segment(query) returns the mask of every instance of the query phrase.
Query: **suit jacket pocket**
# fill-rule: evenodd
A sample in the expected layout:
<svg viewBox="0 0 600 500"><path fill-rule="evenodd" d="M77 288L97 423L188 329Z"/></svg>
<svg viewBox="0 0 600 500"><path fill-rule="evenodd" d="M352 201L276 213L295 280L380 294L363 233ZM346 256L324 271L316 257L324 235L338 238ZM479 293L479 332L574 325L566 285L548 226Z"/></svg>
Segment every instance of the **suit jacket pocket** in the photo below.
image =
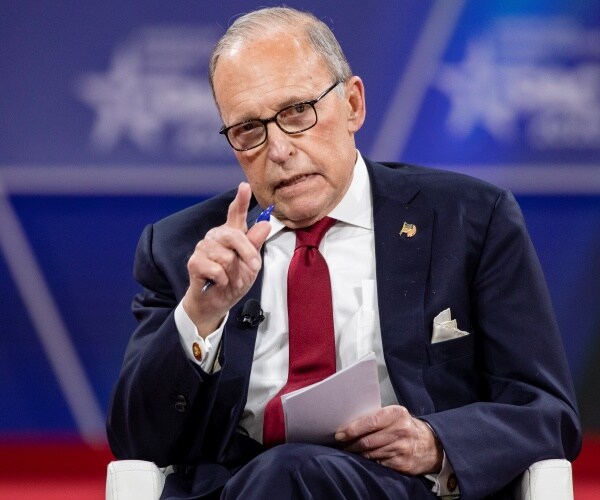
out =
<svg viewBox="0 0 600 500"><path fill-rule="evenodd" d="M475 344L473 332L469 332L468 335L445 341L432 344L428 343L428 353L430 366L441 364L456 359L468 356L472 356L474 353Z"/></svg>

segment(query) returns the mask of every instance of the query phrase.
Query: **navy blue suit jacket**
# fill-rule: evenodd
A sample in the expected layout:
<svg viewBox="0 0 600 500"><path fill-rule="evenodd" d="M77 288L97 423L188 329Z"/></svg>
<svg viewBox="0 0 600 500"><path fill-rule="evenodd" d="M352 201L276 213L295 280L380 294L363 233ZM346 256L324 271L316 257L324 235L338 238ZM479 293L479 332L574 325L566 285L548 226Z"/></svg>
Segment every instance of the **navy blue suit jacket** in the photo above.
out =
<svg viewBox="0 0 600 500"><path fill-rule="evenodd" d="M544 279L520 211L511 193L463 175L400 164L382 164L366 161L372 185L379 315L385 360L398 401L414 415L424 419L434 428L458 477L463 498L479 498L498 491L536 460L560 457L574 459L580 448L580 428L572 383ZM224 222L234 190L168 217L145 229L137 250L134 274L144 289L134 300L133 311L140 324L130 341L109 412L108 436L116 457L152 460L160 465L183 464L205 467L207 491L224 480L216 469L211 473L214 462L234 466L261 450L259 445L238 431L238 423L245 404L257 329L241 329L236 317L247 298L260 299L262 273L244 299L231 311L223 336L220 355L222 370L208 375L188 360L182 349L172 314L188 287L187 261L195 246L209 229ZM467 336L431 345L433 317L449 306L460 329L471 333ZM413 238L398 235L404 222L416 225L417 231ZM260 209L253 201L248 220L254 220Z"/></svg>

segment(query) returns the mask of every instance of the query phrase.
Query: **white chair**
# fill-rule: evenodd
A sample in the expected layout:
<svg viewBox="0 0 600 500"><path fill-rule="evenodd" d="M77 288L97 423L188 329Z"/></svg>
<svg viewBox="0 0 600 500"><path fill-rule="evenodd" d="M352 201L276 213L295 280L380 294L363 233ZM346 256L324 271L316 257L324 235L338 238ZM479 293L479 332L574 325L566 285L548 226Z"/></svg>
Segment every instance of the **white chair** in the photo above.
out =
<svg viewBox="0 0 600 500"><path fill-rule="evenodd" d="M159 500L161 494L164 487L165 480L167 475L172 472L172 467L162 468L158 468L154 463L140 460L121 460L108 463L107 471L106 492L106 500Z"/></svg>
<svg viewBox="0 0 600 500"><path fill-rule="evenodd" d="M573 489L571 463L563 459L551 459L537 462L528 468L522 475L515 488L515 500L573 500L574 496Z"/></svg>
<svg viewBox="0 0 600 500"><path fill-rule="evenodd" d="M106 500L158 500L164 486L166 475L172 472L172 468L160 469L154 463L136 460L112 461L107 467ZM571 463L563 459L553 459L538 462L529 467L523 474L515 489L514 500L573 500L573 492Z"/></svg>

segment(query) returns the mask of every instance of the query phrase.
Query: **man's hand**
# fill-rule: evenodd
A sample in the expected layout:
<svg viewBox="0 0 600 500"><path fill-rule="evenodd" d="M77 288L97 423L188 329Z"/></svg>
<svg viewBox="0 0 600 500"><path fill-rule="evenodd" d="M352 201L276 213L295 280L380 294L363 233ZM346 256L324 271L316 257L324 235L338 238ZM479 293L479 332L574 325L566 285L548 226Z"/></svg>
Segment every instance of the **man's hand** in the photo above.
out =
<svg viewBox="0 0 600 500"><path fill-rule="evenodd" d="M205 337L217 328L229 309L239 301L248 291L254 282L262 264L259 250L270 232L270 224L266 222L258 222L248 231L246 221L251 194L250 185L244 182L239 185L235 199L230 204L225 224L207 231L204 239L197 244L194 252L188 262L190 285L183 299L184 309L197 328L200 335ZM215 284L203 293L202 289L208 280L212 280Z"/></svg>
<svg viewBox="0 0 600 500"><path fill-rule="evenodd" d="M430 427L424 422L411 416L405 407L396 405L383 408L375 412L355 420L340 428L334 436L344 450L356 453L407 475L416 475L440 472L443 455L441 446Z"/></svg>

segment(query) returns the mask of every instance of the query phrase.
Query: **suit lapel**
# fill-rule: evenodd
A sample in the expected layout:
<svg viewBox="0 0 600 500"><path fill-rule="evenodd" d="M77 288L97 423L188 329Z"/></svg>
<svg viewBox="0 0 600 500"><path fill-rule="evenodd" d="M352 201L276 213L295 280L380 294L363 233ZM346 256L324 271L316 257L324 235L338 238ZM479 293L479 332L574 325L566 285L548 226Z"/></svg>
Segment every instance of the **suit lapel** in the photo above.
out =
<svg viewBox="0 0 600 500"><path fill-rule="evenodd" d="M241 318L244 305L248 300L254 299L260 302L263 273L261 269L254 283L248 292L230 311L223 338L223 351L224 357L222 367L221 381L244 379L244 384L236 388L241 391L247 386L252 362L257 331L257 327L247 328L238 320ZM250 229L261 210L259 205L252 199L247 219L247 224ZM242 398L232 394L226 398L231 401L237 401L244 399L243 403L245 406L245 396Z"/></svg>
<svg viewBox="0 0 600 500"><path fill-rule="evenodd" d="M379 314L384 355L390 378L400 404L407 407L412 414L421 415L434 411L433 403L425 388L423 378L423 366L426 360L426 342L429 336L425 334L424 315L424 299L427 280L429 272L434 214L417 184L410 181L401 169L395 169L366 161L371 181L372 190ZM400 234L405 223L414 227L409 226Z"/></svg>
<svg viewBox="0 0 600 500"><path fill-rule="evenodd" d="M261 269L254 283L246 295L230 311L222 341L222 349L223 359L221 379L221 385L231 380L235 380L236 387L228 393L223 395L230 404L242 400L242 409L245 404L246 391L252 362L257 331L258 327L250 328L244 327L238 319L241 318L244 305L248 300L254 299L260 302L261 294L263 273ZM256 218L262 210L253 198L248 212L247 223L249 229L255 222Z"/></svg>
<svg viewBox="0 0 600 500"><path fill-rule="evenodd" d="M243 327L239 319L242 315L242 310L245 303L249 300L254 299L260 302L262 283L262 269L261 269L254 283L247 294L230 311L225 330L226 333L223 338L223 352L225 356L221 378L232 379L244 378L246 383L248 382L251 364L253 359L254 347L257 331L257 327L248 329ZM247 221L248 229L252 226L261 210L260 206L253 199L248 212ZM228 363L228 359L235 360ZM232 398L232 402L238 399Z"/></svg>
<svg viewBox="0 0 600 500"><path fill-rule="evenodd" d="M262 208L256 202L253 197L250 205L247 216L247 224L248 228L252 227L256 221L257 217L261 214Z"/></svg>
<svg viewBox="0 0 600 500"><path fill-rule="evenodd" d="M254 283L247 294L230 310L222 339L220 360L222 365L219 381L218 396L215 403L219 407L214 414L218 416L216 424L221 430L219 440L220 445L217 451L217 457L219 461L225 462L240 450L234 449L227 449L246 403L250 373L253 359L257 331L258 327L247 328L239 321L245 303L249 300L254 299L260 302L261 294L263 273L261 269ZM260 206L252 199L247 218L247 226L251 227L261 210Z"/></svg>

